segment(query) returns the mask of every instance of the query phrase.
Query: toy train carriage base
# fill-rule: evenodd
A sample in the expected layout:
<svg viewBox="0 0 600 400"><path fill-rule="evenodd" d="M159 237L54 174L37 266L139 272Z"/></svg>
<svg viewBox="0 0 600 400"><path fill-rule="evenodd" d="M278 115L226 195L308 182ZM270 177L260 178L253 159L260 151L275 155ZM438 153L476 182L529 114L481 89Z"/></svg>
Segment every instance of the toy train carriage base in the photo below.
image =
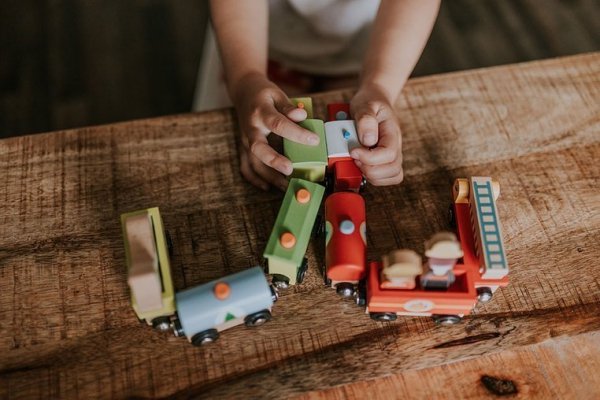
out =
<svg viewBox="0 0 600 400"><path fill-rule="evenodd" d="M325 284L334 288L340 296L347 298L354 296L360 281L366 277L366 218L365 201L361 195L351 192L336 192L327 197L325 202L326 260L326 265L324 274Z"/></svg>
<svg viewBox="0 0 600 400"><path fill-rule="evenodd" d="M143 321L157 329L163 331L170 329L170 316L175 313L175 306L174 291L169 260L170 246L168 237L165 233L159 209L155 207L143 210L122 214L121 219L125 248L126 261L128 269L128 283L130 287L132 306L139 320Z"/></svg>
<svg viewBox="0 0 600 400"><path fill-rule="evenodd" d="M177 315L174 319L175 331L175 336L185 336L194 345L199 346L215 341L221 331L243 323L250 328L262 325L271 319L271 311L273 303L277 300L277 294L275 290L268 282L261 267L257 266L217 280L176 293L177 309Z"/></svg>
<svg viewBox="0 0 600 400"><path fill-rule="evenodd" d="M302 282L308 266L305 255L325 190L321 185L301 179L293 178L289 184L263 255L267 260L267 270L272 276L275 286L282 289Z"/></svg>
<svg viewBox="0 0 600 400"><path fill-rule="evenodd" d="M446 324L458 323L464 315L470 314L477 302L477 295L474 285L476 271L463 264L457 264L453 270L455 281L445 291L431 290L424 290L417 279L415 289L391 289L382 288L381 276L382 262L370 262L369 267L366 293L358 293L359 299L366 295L366 311L372 319L379 321L395 321L398 315L411 316L432 316L437 323Z"/></svg>
<svg viewBox="0 0 600 400"><path fill-rule="evenodd" d="M451 224L454 225L464 253L464 264L472 266L476 271L475 284L480 302L486 302L491 300L493 294L498 287L506 287L509 282L508 274L509 270L506 257L501 227L496 205L496 201L500 193L500 185L488 177L473 177L469 179L457 179L453 186L453 203L451 207Z"/></svg>

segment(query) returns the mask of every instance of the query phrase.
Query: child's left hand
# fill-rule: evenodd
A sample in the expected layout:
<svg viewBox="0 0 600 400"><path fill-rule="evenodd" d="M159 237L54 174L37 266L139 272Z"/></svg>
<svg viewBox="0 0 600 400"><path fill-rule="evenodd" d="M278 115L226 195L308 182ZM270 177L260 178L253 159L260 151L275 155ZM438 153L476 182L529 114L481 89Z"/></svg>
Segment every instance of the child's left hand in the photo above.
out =
<svg viewBox="0 0 600 400"><path fill-rule="evenodd" d="M359 140L364 147L352 150L351 155L369 182L376 186L383 186L399 184L403 180L401 131L391 103L382 90L374 85L361 87L351 102L351 111L356 122Z"/></svg>

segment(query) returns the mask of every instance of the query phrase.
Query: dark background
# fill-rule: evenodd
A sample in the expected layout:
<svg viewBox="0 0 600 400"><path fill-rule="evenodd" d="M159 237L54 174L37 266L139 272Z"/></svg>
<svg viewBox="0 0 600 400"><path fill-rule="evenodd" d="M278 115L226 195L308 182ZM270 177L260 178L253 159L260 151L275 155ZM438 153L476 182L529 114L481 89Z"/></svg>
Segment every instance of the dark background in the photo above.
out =
<svg viewBox="0 0 600 400"><path fill-rule="evenodd" d="M0 3L0 136L1 137L190 111L208 12L206 0L28 0L22 1L11 0ZM430 41L413 75L417 76L595 51L600 48L600 0L447 0L442 2L442 8Z"/></svg>

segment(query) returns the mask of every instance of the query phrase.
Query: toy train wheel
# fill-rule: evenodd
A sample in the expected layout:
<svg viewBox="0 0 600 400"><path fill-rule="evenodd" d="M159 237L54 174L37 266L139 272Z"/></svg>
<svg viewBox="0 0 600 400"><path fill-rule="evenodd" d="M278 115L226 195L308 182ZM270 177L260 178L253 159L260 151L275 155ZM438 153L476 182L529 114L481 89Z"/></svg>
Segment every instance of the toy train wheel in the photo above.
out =
<svg viewBox="0 0 600 400"><path fill-rule="evenodd" d="M461 316L455 315L433 315L432 317L435 323L439 325L448 326L457 324L461 322L462 320Z"/></svg>
<svg viewBox="0 0 600 400"><path fill-rule="evenodd" d="M171 235L169 231L165 231L166 242L168 251L169 257L172 258L174 253L173 241Z"/></svg>
<svg viewBox="0 0 600 400"><path fill-rule="evenodd" d="M364 281L360 281L356 291L355 294L355 301L358 306L365 306L366 304L366 288L365 283Z"/></svg>
<svg viewBox="0 0 600 400"><path fill-rule="evenodd" d="M262 325L267 322L271 319L271 314L269 310L263 310L256 313L248 315L245 319L244 321L246 326L251 327L256 327Z"/></svg>
<svg viewBox="0 0 600 400"><path fill-rule="evenodd" d="M216 341L219 335L218 331L215 329L208 329L210 330L203 331L196 334L191 338L191 343L195 346L202 346Z"/></svg>
<svg viewBox="0 0 600 400"><path fill-rule="evenodd" d="M456 229L457 226L455 213L454 210L454 204L450 204L449 206L448 213L448 218L449 224L451 228Z"/></svg>
<svg viewBox="0 0 600 400"><path fill-rule="evenodd" d="M477 290L478 301L482 303L486 303L490 301L492 299L493 295L491 288L487 287L478 287Z"/></svg>
<svg viewBox="0 0 600 400"><path fill-rule="evenodd" d="M359 189L359 193L361 193L365 191L367 185L367 181L365 177L363 177L360 184Z"/></svg>
<svg viewBox="0 0 600 400"><path fill-rule="evenodd" d="M336 293L340 296L344 298L349 298L353 297L355 292L353 284L346 282L341 282L336 285Z"/></svg>
<svg viewBox="0 0 600 400"><path fill-rule="evenodd" d="M270 290L271 294L271 298L273 302L273 303L277 302L279 296L277 290L273 285L269 285Z"/></svg>
<svg viewBox="0 0 600 400"><path fill-rule="evenodd" d="M282 275L278 274L273 274L272 277L272 282L273 286L277 289L285 289L289 288L289 279L286 277Z"/></svg>
<svg viewBox="0 0 600 400"><path fill-rule="evenodd" d="M308 267L308 262L307 258L303 258L302 264L301 265L298 271L296 280L297 284L301 284L303 281L305 277Z"/></svg>
<svg viewBox="0 0 600 400"><path fill-rule="evenodd" d="M170 330L171 326L171 322L169 317L165 316L161 317L157 317L152 320L152 327L157 330L162 332L166 332Z"/></svg>
<svg viewBox="0 0 600 400"><path fill-rule="evenodd" d="M394 313L370 313L371 320L372 319L376 321L383 322L395 321L397 319L397 315Z"/></svg>

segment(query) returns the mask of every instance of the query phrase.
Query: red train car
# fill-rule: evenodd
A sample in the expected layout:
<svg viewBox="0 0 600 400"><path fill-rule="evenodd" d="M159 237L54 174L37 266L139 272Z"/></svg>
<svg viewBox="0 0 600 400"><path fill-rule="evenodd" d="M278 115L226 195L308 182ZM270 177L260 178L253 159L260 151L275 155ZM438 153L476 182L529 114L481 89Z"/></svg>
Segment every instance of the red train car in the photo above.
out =
<svg viewBox="0 0 600 400"><path fill-rule="evenodd" d="M326 257L325 280L326 284L336 289L337 293L344 297L353 297L360 281L366 277L366 217L365 202L361 195L351 192L336 192L327 197L325 204Z"/></svg>
<svg viewBox="0 0 600 400"><path fill-rule="evenodd" d="M357 294L358 304L366 303L368 312L373 319L380 321L394 321L398 315L423 316L432 316L439 324L453 324L459 322L464 315L470 314L477 301L486 302L490 300L495 289L508 285L508 271L501 231L495 200L499 193L499 186L489 178L475 178L467 179L458 179L453 186L453 201L451 212L454 221L462 255L452 269L453 279L444 290L433 290L423 287L424 281L421 277L415 275L412 289L398 288L390 285L383 273L383 266L381 262L373 262L369 263L368 281L366 287Z"/></svg>

